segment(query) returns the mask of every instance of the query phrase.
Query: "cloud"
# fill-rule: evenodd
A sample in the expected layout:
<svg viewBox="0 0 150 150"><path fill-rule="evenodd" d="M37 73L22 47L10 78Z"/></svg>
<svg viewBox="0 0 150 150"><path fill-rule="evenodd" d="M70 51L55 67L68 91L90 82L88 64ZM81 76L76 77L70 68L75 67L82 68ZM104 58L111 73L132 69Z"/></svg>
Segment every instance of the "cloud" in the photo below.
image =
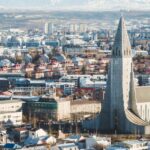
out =
<svg viewBox="0 0 150 150"><path fill-rule="evenodd" d="M95 7L95 9L108 10L117 9L115 10L124 9L129 9L133 10L132 9L140 10L149 9L150 11L150 0L88 0L88 8L94 9Z"/></svg>
<svg viewBox="0 0 150 150"><path fill-rule="evenodd" d="M6 7L2 5L0 5L0 9L5 9Z"/></svg>
<svg viewBox="0 0 150 150"><path fill-rule="evenodd" d="M75 10L94 10L98 11L105 10L118 10L122 9L137 10L150 10L150 0L0 0L0 5L6 6L8 9L11 8L32 8L34 9L36 7L42 9L55 9L62 10L60 9Z"/></svg>
<svg viewBox="0 0 150 150"><path fill-rule="evenodd" d="M134 10L150 10L150 0L50 0L50 3L53 4L58 7L63 9L63 8L67 9L71 9L86 10L104 10L119 10L123 9Z"/></svg>
<svg viewBox="0 0 150 150"><path fill-rule="evenodd" d="M49 0L51 5L55 6L56 5L60 3L62 1L60 0Z"/></svg>

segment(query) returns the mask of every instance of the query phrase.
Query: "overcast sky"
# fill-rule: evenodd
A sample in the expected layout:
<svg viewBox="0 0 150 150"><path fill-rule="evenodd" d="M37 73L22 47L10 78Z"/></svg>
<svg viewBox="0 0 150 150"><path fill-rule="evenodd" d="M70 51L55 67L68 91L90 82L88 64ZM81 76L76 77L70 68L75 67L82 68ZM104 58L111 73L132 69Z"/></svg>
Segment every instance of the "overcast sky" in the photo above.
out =
<svg viewBox="0 0 150 150"><path fill-rule="evenodd" d="M36 9L40 9L42 10L47 9L51 10L52 9L61 10L59 9L68 10L100 10L98 11L105 10L118 10L122 9L135 10L150 10L150 0L0 0L0 7L3 8L18 8L23 9L21 8Z"/></svg>

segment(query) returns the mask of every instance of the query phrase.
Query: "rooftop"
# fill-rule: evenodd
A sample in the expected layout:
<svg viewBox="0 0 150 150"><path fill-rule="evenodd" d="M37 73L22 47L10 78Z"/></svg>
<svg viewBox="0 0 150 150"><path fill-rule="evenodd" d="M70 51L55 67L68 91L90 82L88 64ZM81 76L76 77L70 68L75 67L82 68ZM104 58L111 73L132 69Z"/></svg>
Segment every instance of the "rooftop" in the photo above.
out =
<svg viewBox="0 0 150 150"><path fill-rule="evenodd" d="M124 141L123 143L130 145L140 144L147 143L147 141L143 141L135 140L131 140L129 141Z"/></svg>
<svg viewBox="0 0 150 150"><path fill-rule="evenodd" d="M19 100L0 100L0 104L5 104L10 103L8 104L13 103L23 103L23 101Z"/></svg>
<svg viewBox="0 0 150 150"><path fill-rule="evenodd" d="M77 146L73 143L64 143L66 144L61 144L57 146L63 148L71 147L75 147Z"/></svg>

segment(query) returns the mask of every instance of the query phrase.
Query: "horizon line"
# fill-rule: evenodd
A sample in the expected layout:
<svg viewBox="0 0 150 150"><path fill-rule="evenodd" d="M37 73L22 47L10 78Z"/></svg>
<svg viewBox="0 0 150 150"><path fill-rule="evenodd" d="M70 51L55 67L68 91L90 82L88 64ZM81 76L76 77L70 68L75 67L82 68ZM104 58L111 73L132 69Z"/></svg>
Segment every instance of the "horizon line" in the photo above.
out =
<svg viewBox="0 0 150 150"><path fill-rule="evenodd" d="M96 10L89 9L85 10L87 9L45 9L37 8L33 7L35 8L1 8L0 12L7 11L9 12L14 11L22 11L20 12L28 10L29 11L37 11L46 12L50 12L54 11L59 12L63 11L66 12L71 12L75 11L82 12L122 12L120 11L127 12L138 12L136 11L141 12L150 12L150 9L142 10L141 8L140 10L136 9L130 9L132 10L126 9L117 9L119 10L113 9L105 9L101 10L95 9Z"/></svg>

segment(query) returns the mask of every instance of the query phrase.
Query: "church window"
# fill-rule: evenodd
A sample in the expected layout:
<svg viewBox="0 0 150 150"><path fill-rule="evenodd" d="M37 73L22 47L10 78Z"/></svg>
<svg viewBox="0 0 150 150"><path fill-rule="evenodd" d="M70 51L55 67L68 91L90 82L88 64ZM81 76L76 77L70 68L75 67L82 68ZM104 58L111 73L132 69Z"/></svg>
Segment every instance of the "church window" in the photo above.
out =
<svg viewBox="0 0 150 150"><path fill-rule="evenodd" d="M145 112L143 108L143 119L145 119Z"/></svg>
<svg viewBox="0 0 150 150"><path fill-rule="evenodd" d="M115 55L115 51L113 49L113 57Z"/></svg>
<svg viewBox="0 0 150 150"><path fill-rule="evenodd" d="M149 108L147 111L147 119L149 122Z"/></svg>
<svg viewBox="0 0 150 150"><path fill-rule="evenodd" d="M125 57L127 54L125 49L124 52Z"/></svg>
<svg viewBox="0 0 150 150"><path fill-rule="evenodd" d="M130 55L130 50L128 50L128 55Z"/></svg>
<svg viewBox="0 0 150 150"><path fill-rule="evenodd" d="M116 57L118 54L118 48L116 48Z"/></svg>
<svg viewBox="0 0 150 150"><path fill-rule="evenodd" d="M118 51L118 55L121 56L120 51Z"/></svg>
<svg viewBox="0 0 150 150"><path fill-rule="evenodd" d="M145 105L145 120L147 120L147 105Z"/></svg>
<svg viewBox="0 0 150 150"><path fill-rule="evenodd" d="M143 117L142 108L142 104L140 107L141 116Z"/></svg>
<svg viewBox="0 0 150 150"><path fill-rule="evenodd" d="M131 55L131 51L129 49L129 55Z"/></svg>

